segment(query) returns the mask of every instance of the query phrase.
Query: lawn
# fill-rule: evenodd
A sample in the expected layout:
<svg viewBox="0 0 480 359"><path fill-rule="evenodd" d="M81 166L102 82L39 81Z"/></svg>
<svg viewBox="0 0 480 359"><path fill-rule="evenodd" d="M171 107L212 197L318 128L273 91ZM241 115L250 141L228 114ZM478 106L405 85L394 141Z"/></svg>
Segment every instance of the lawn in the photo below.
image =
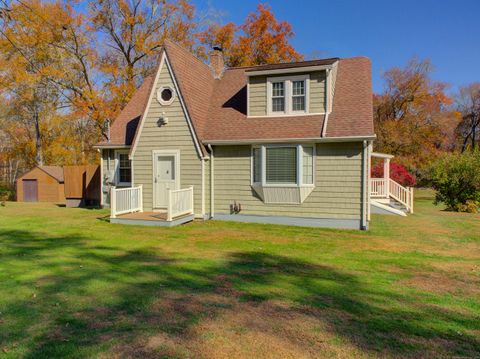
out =
<svg viewBox="0 0 480 359"><path fill-rule="evenodd" d="M448 213L434 206L428 191L417 194L416 213L406 218L393 216L374 216L368 232L348 231L220 222L197 222L173 228L159 228L113 225L108 223L106 210L70 209L48 204L8 203L0 209L0 358L118 357L161 358L246 358L369 357L479 357L480 351L480 215Z"/></svg>

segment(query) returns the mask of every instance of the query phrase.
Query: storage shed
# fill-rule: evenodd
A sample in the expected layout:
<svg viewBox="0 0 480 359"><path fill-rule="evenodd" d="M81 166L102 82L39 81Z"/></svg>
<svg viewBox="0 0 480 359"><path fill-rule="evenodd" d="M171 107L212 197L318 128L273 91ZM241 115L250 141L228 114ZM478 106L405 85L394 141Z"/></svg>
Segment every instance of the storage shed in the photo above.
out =
<svg viewBox="0 0 480 359"><path fill-rule="evenodd" d="M30 202L49 202L64 203L65 201L63 168L60 166L37 166L17 179L17 201Z"/></svg>

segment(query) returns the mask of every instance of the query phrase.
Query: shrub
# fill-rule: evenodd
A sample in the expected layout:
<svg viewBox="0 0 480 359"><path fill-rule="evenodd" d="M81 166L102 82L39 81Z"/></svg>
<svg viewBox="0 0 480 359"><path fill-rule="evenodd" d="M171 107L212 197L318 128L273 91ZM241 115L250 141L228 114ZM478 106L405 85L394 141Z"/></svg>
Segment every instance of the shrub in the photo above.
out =
<svg viewBox="0 0 480 359"><path fill-rule="evenodd" d="M405 167L401 165L396 163L391 162L389 167L390 171L390 178L403 186L408 187L413 187L416 183L416 178L410 173L408 171ZM383 177L383 162L379 163L372 168L371 173L372 177L380 178Z"/></svg>
<svg viewBox="0 0 480 359"><path fill-rule="evenodd" d="M480 204L480 150L473 152L466 152L462 154L449 154L444 156L433 163L430 170L432 186L436 191L435 203L444 203L449 210L467 212L476 212Z"/></svg>
<svg viewBox="0 0 480 359"><path fill-rule="evenodd" d="M15 199L15 191L7 186L0 183L0 201L4 201L13 200Z"/></svg>

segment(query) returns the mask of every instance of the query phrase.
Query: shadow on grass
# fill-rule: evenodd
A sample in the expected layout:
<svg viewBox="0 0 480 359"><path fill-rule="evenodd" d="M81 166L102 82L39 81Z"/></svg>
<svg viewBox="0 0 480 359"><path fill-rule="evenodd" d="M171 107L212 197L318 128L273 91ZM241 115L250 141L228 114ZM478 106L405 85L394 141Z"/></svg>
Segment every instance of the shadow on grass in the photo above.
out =
<svg viewBox="0 0 480 359"><path fill-rule="evenodd" d="M89 357L114 351L121 357L129 356L146 357L180 356L171 348L192 341L198 333L191 328L205 320L219 317L236 310L239 304L261 311L263 303L269 303L272 313L287 311L290 316L306 316L323 325L334 334L363 351L391 356L434 355L475 355L480 345L478 338L453 331L437 323L448 322L473 330L478 326L477 318L416 303L416 298L396 295L389 291L372 290L353 275L329 267L262 252L234 252L222 263L194 258L175 258L163 257L149 251L102 246L83 236L52 237L26 231L0 231L0 267L5 269L5 280L1 287L9 292L0 303L0 347L9 348L22 347L25 358ZM175 339L175 345L152 348L145 345L145 338L159 334ZM286 330L275 333L286 344L291 340Z"/></svg>

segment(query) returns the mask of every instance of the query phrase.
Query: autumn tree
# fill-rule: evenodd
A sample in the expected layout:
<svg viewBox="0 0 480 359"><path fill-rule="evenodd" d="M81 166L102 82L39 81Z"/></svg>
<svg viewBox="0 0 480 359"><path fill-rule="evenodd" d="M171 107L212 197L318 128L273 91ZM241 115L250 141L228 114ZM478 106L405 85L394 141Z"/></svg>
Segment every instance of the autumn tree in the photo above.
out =
<svg viewBox="0 0 480 359"><path fill-rule="evenodd" d="M49 51L48 44L57 40L51 31L37 21L36 16L32 9L39 9L44 6L36 1L27 7L20 4L13 5L7 17L2 18L0 33L0 64L3 70L0 74L1 93L7 98L11 112L6 114L6 116L14 117L25 126L29 128L34 149L34 156L36 164L43 164L44 160L42 142L45 136L44 119L55 113L60 102L61 90L55 82L51 80L51 74L61 66L61 59ZM48 10L54 15L56 9L55 5L47 4Z"/></svg>
<svg viewBox="0 0 480 359"><path fill-rule="evenodd" d="M480 138L480 83L477 82L460 88L458 93L455 97L455 107L461 116L461 120L457 128L458 133L462 142L461 147L461 152L464 152L469 146L473 152L474 151Z"/></svg>
<svg viewBox="0 0 480 359"><path fill-rule="evenodd" d="M422 168L443 151L450 148L454 142L454 129L458 121L449 107L453 101L446 93L446 84L431 80L432 67L429 61L413 59L403 68L394 68L384 73L385 84L385 92L374 96L374 117L376 133L378 137L375 143L376 150L393 154L398 157L399 161L414 170Z"/></svg>
<svg viewBox="0 0 480 359"><path fill-rule="evenodd" d="M192 50L194 43L194 32L196 25L194 21L194 7L186 0L167 1L163 0L144 1L140 0L102 0L102 1L89 1L90 11L90 20L92 29L100 33L105 43L104 51L100 54L99 63L102 72L107 78L106 85L120 106L124 106L135 90L147 75L151 74L157 61L157 56L165 39L168 38Z"/></svg>
<svg viewBox="0 0 480 359"><path fill-rule="evenodd" d="M221 26L215 24L210 26L204 31L198 34L199 41L204 45L203 53L214 46L220 46L223 50L227 66L231 67L256 65L283 62L290 62L302 60L303 56L296 51L289 41L294 35L291 25L286 21L280 21L276 19L270 7L263 4L259 4L255 12L250 13L242 25L237 25L231 23ZM202 54L202 49L198 51Z"/></svg>

